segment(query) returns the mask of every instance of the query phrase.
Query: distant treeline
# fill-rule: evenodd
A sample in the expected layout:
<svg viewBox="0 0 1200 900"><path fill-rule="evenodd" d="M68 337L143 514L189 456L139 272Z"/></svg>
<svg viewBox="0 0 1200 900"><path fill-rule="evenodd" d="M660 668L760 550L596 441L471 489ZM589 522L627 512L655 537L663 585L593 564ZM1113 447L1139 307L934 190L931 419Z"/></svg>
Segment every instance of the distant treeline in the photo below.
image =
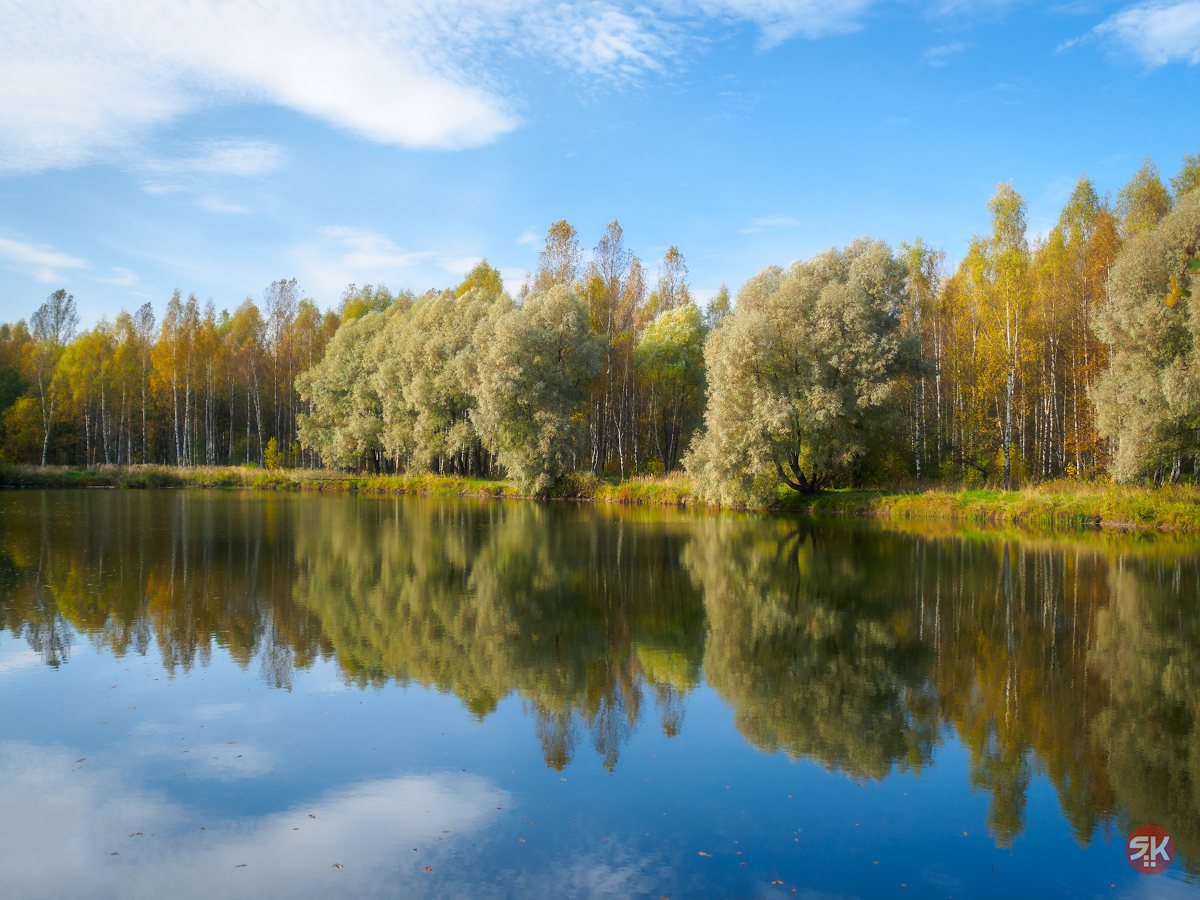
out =
<svg viewBox="0 0 1200 900"><path fill-rule="evenodd" d="M1149 159L1114 199L1081 177L1049 234L1029 240L1022 195L1002 184L990 202L991 230L975 237L956 272L944 271L944 253L918 239L894 250L867 238L783 268L769 267L742 285L734 305L724 286L702 312L690 292L685 258L673 246L652 277L613 221L589 255L565 220L552 224L535 270L513 299L485 259L455 288L418 294L350 285L336 312L321 312L292 279L273 282L259 307L249 298L231 314L175 292L160 323L149 304L78 335L74 299L60 289L25 323L0 327L0 404L4 456L12 462L222 464L353 468L381 473L420 471L505 476L541 492L572 472L626 477L689 468L702 492L715 498L758 498L783 484L807 493L829 485L922 479L1011 484L1062 477L1174 480L1196 474L1200 448L1200 393L1189 285L1200 265L1200 161L1189 155L1168 188Z"/></svg>

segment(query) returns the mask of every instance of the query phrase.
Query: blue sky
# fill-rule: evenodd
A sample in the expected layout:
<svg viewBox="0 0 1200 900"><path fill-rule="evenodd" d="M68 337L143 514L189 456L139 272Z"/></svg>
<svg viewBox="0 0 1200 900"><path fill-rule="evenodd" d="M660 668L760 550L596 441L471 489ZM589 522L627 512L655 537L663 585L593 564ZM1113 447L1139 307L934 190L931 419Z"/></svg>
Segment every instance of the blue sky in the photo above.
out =
<svg viewBox="0 0 1200 900"><path fill-rule="evenodd" d="M1031 233L1047 230L1076 179L1086 172L1102 191L1116 192L1149 154L1171 176L1185 154L1199 151L1200 2L1027 4L998 2L901 3L866 0L658 0L561 4L519 0L379 1L0 0L0 301L0 320L24 318L56 287L75 294L86 325L151 299L159 313L175 287L230 309L277 277L294 277L321 306L333 306L349 281L421 289L451 285L481 256L500 268L513 290L532 267L549 222L566 217L589 248L614 217L652 272L670 244L680 246L701 299L726 282L732 289L767 264L782 264L866 234L896 244L920 236L958 260L973 233L987 229L986 203L998 182L1011 180L1028 201Z"/></svg>

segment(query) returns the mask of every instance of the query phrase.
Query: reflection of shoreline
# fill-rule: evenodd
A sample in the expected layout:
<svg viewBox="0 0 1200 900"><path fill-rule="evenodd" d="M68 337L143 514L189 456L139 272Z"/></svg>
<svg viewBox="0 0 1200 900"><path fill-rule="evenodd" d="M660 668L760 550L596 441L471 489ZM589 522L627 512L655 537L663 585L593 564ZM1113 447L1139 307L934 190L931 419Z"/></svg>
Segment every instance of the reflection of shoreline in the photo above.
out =
<svg viewBox="0 0 1200 900"><path fill-rule="evenodd" d="M1187 860L1200 856L1199 795L1191 773L1200 671L1200 568L1186 541L1094 539L1003 540L972 534L937 538L841 521L697 514L582 506L282 496L65 493L16 497L2 520L0 620L53 665L63 661L72 632L114 653L159 651L166 670L187 669L219 647L245 667L256 659L266 683L283 687L316 659L335 659L349 684L416 683L452 693L480 719L511 694L522 698L548 765L562 768L587 745L612 769L631 734L651 716L669 736L685 728L687 697L702 677L733 710L736 727L755 747L817 762L859 780L928 767L946 727L970 750L970 783L990 797L989 825L997 842L1007 845L1024 830L1027 789L1037 771L1053 782L1064 814L1081 844L1133 822L1153 821L1169 829Z"/></svg>

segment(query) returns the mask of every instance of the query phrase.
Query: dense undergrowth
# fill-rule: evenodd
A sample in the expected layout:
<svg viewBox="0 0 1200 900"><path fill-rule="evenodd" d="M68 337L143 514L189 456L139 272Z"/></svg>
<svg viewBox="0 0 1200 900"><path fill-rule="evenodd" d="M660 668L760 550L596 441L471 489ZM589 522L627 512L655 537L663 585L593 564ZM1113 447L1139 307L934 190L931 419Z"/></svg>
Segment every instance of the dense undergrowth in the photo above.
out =
<svg viewBox="0 0 1200 900"><path fill-rule="evenodd" d="M830 490L809 497L782 488L766 508L783 511L848 513L904 520L951 521L1058 528L1110 528L1200 531L1200 488L1185 486L1142 487L1060 480L1011 491L941 486L898 489ZM285 491L317 491L509 498L524 497L510 481L431 474L363 475L331 470L266 470L250 467L103 466L88 468L22 466L0 465L0 486L15 488L227 488ZM581 474L567 476L551 492L549 497L631 505L709 506L694 494L691 479L683 472L665 476L641 476L620 480Z"/></svg>

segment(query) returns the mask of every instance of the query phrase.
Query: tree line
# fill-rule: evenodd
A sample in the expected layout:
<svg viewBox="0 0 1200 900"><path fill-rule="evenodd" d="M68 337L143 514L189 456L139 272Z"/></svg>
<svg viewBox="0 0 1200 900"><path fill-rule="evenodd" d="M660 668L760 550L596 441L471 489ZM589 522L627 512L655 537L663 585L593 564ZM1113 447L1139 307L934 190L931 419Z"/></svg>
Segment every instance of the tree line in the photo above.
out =
<svg viewBox="0 0 1200 900"><path fill-rule="evenodd" d="M1048 233L1029 237L1024 197L1003 183L989 202L990 230L974 237L955 271L947 271L945 253L919 239L896 248L866 238L751 277L732 299L725 287L702 310L691 293L685 257L672 246L652 276L613 221L589 254L566 220L551 225L537 263L514 298L485 259L453 289L392 293L384 287L347 288L336 311L322 312L292 278L271 283L260 308L249 298L231 314L176 292L158 322L149 303L79 334L73 297L56 290L28 321L0 327L0 428L8 461L88 465L141 463L333 466L377 473L424 472L508 477L541 494L582 473L624 477L688 469L700 493L718 500L762 499L783 484L797 491L913 479L1012 484L1063 477L1174 480L1195 475L1200 449L1200 395L1189 284L1200 264L1200 154L1186 157L1169 186L1149 159L1114 199L1081 177Z"/></svg>

